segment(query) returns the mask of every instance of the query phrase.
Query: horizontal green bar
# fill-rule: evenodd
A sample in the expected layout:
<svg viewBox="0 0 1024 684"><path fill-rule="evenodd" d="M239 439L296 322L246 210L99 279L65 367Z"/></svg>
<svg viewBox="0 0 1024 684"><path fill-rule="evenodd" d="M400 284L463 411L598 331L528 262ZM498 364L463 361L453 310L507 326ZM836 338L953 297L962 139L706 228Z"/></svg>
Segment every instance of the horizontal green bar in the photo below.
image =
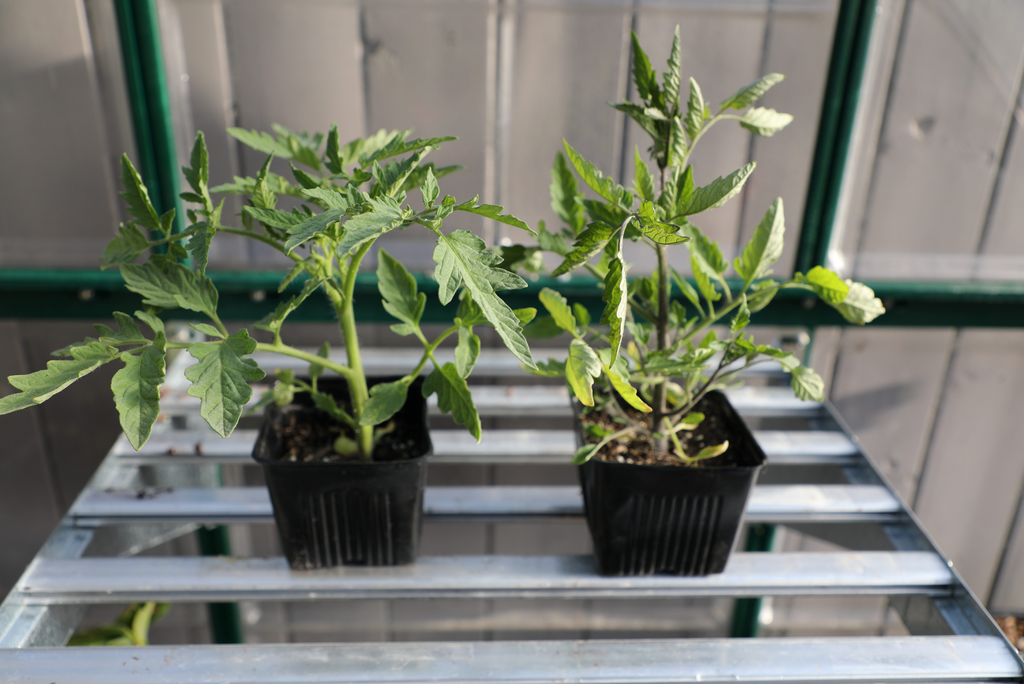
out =
<svg viewBox="0 0 1024 684"><path fill-rule="evenodd" d="M871 325L890 327L1024 327L1024 282L909 282L887 281L869 283L889 311ZM141 307L141 298L125 289L119 271L85 269L0 269L0 318L63 318L106 319L113 310L131 312ZM208 273L220 291L220 312L224 320L255 321L272 311L280 301L302 286L300 282L293 283L282 295L276 291L282 277L279 272L220 272ZM806 326L847 324L833 309L799 289L781 291L769 307L754 316L754 324ZM604 307L597 280L584 276L565 279L544 277L529 280L527 289L501 293L512 308L537 307L539 291L546 286L559 290L571 302L580 302L597 317ZM359 275L356 291L357 316L363 322L392 322L382 306L373 272ZM333 311L326 301L313 298L291 316L294 321L333 321ZM443 307L431 296L424 320L439 323L454 317L456 302ZM438 285L430 276L417 275L420 291L435 293ZM187 311L167 311L167 318L190 317Z"/></svg>

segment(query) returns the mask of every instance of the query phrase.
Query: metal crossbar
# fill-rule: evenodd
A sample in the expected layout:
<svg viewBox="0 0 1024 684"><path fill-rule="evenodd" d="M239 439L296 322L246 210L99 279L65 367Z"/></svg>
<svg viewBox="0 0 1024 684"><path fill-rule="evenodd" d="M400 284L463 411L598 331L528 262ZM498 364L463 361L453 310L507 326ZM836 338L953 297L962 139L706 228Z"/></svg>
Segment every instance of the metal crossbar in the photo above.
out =
<svg viewBox="0 0 1024 684"><path fill-rule="evenodd" d="M748 681L1024 681L1024 664L900 500L828 405L797 402L786 388L772 385L731 390L730 397L743 417L764 419L754 435L769 456L770 479L754 488L748 506L746 522L785 523L848 548L834 553L734 553L724 573L705 577L599 577L589 555L450 555L422 557L415 565L387 568L348 567L310 572L291 572L283 558L151 557L137 554L207 524L266 525L273 519L268 493L261 487L219 486L219 466L249 464L255 432L247 428L221 440L195 420L196 407L184 393L182 360L169 369L169 413L145 449L135 453L122 438L0 609L0 672L13 681L152 682L235 681L268 682L344 681L623 682ZM564 625L563 629L625 629L626 619L597 601L655 601L660 608L699 598L843 595L886 596L913 637L714 639L500 641L307 645L300 644L83 649L45 648L63 645L90 605L155 600L181 602L355 600L482 600L495 609L466 624L500 631L504 625ZM540 523L581 520L583 502L577 485L428 486L424 496L427 523ZM560 429L490 429L479 444L462 431L434 430L430 466L499 466L504 469L567 463L576 446L566 420ZM483 414L504 417L569 417L568 397L561 386L483 385L474 394ZM477 373L506 380L523 374L509 354L483 353ZM550 622L560 607L584 599L594 603L593 613ZM396 351L368 351L368 364L386 372L397 361ZM643 621L669 636L673 621ZM498 606L507 600L526 602L513 611ZM778 369L770 369L757 379L773 383Z"/></svg>

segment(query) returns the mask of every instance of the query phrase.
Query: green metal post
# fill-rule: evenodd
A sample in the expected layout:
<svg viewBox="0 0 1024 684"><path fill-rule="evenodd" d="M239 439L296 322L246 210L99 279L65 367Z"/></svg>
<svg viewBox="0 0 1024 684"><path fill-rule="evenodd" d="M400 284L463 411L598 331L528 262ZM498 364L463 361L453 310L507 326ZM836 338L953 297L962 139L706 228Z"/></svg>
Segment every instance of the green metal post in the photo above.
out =
<svg viewBox="0 0 1024 684"><path fill-rule="evenodd" d="M730 636L736 638L753 638L758 636L760 623L759 619L762 602L762 597L736 599L733 615ZM755 524L750 526L745 551L750 552L767 552L771 551L775 536L776 525Z"/></svg>
<svg viewBox="0 0 1024 684"><path fill-rule="evenodd" d="M244 636L238 606L234 603L209 603L208 608L212 642L219 644L239 644L244 643ZM231 556L231 547L227 528L223 526L207 528L200 528L196 533L202 556Z"/></svg>
<svg viewBox="0 0 1024 684"><path fill-rule="evenodd" d="M860 94L877 4L877 0L841 0L838 13L826 86L797 254L796 270L806 272L817 265L824 265L840 194Z"/></svg>

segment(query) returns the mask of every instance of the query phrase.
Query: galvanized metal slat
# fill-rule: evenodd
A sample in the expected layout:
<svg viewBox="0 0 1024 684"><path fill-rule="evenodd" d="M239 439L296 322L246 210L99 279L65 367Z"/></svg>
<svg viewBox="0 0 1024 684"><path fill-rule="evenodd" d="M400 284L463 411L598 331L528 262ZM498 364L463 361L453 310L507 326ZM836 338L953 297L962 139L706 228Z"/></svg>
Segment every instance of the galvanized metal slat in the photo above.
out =
<svg viewBox="0 0 1024 684"><path fill-rule="evenodd" d="M83 494L69 514L78 526L184 520L212 523L271 522L272 508L266 488L246 487L242 488L146 488L90 490ZM892 521L901 510L899 503L884 487L875 485L763 485L755 488L748 503L746 518L748 522L795 522ZM577 486L468 486L464 487L427 487L424 499L424 513L431 520L501 520L581 517L583 512L582 495Z"/></svg>
<svg viewBox="0 0 1024 684"><path fill-rule="evenodd" d="M481 416L531 417L567 417L572 415L567 389L563 386L508 385L504 386L476 386L472 388L474 401ZM815 415L821 411L821 403L798 400L789 387L741 387L727 390L730 401L737 411L747 416L769 416ZM185 394L183 390L165 396L160 403L165 415L179 415L199 412L199 400ZM428 399L429 412L438 414L436 394ZM260 393L256 392L247 406L251 408L258 400Z"/></svg>
<svg viewBox="0 0 1024 684"><path fill-rule="evenodd" d="M480 444L465 430L436 430L430 433L434 447L433 463L535 463L540 464L567 463L576 449L574 433L570 430L496 430L485 430ZM228 438L221 438L210 431L167 430L154 434L141 451L135 452L122 434L112 451L123 464L141 465L162 462L187 463L230 460L251 463L251 454L256 435L256 430L237 430ZM844 433L836 431L807 431L755 430L754 435L773 465L812 465L817 464L850 465L859 459L859 448Z"/></svg>
<svg viewBox="0 0 1024 684"><path fill-rule="evenodd" d="M831 681L876 682L994 681L1020 678L1021 667L999 638L987 636L924 636L920 637L855 637L839 638L606 640L594 641L447 642L364 644L267 644L231 646L182 646L12 650L0 651L0 670L13 681L35 684L73 680L81 684L133 684L142 680L154 684L190 684L202 682L258 682L277 683L348 682L352 683L470 681L498 684L558 684L569 681L583 684L697 682Z"/></svg>
<svg viewBox="0 0 1024 684"><path fill-rule="evenodd" d="M152 557L57 559L35 559L17 588L27 603L111 603L152 600L177 601L294 600L328 598L611 598L860 594L943 595L949 593L954 578L943 558L932 552L848 552L840 553L734 553L724 573L702 577L649 576L645 577L603 577L596 574L593 556L472 556L426 557L409 566L383 567L346 567L320 571L292 572L283 558L251 559L196 557Z"/></svg>

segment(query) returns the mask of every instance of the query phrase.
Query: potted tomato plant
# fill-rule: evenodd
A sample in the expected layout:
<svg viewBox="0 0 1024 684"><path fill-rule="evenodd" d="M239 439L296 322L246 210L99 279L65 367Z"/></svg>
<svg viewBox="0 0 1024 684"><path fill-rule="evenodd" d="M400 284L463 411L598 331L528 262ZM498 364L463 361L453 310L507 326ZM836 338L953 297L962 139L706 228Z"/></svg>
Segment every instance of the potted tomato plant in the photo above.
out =
<svg viewBox="0 0 1024 684"><path fill-rule="evenodd" d="M492 325L506 345L527 366L534 364L521 328L536 312L532 309L512 311L496 292L526 286L521 278L495 265L502 259L468 230L444 231L443 220L455 212L469 212L529 231L529 226L495 206L440 196L436 178L449 171L421 162L427 153L453 138L408 139L408 132L385 132L340 145L336 126L325 137L275 127L275 134L231 129L238 140L269 156L257 175L210 189L208 156L202 133L198 134L184 175L192 189L181 197L196 207L188 210L189 228L173 234L173 210L159 216L132 162L122 157L122 192L133 220L123 224L103 255L107 266L118 266L128 289L143 296L143 308L131 315L114 312L119 330L97 325L98 336L64 347L44 370L8 379L19 392L0 399L0 415L43 402L84 375L109 362L122 362L111 386L124 432L136 450L147 441L157 418L167 350L186 349L197 362L186 370L189 395L200 399L200 414L219 435L232 433L253 394L249 384L265 376L250 355L258 351L292 357L310 364L304 378L291 371L277 371L274 387L257 403L267 409L253 457L264 467L286 556L294 569L350 564L395 564L412 562L418 545L426 455L431 449L426 423L426 398L437 393L439 408L480 439L480 421L467 384L481 346L473 326ZM398 321L391 329L399 335L415 337L424 349L419 362L405 376L373 380L364 375L354 309L355 285L360 265L381 235L416 224L436 236L434 276L441 305L461 297L452 325L430 340L420 325L428 299L406 268L383 250L378 250L377 279L385 310ZM259 342L244 328L231 333L217 314L218 292L206 270L211 242L220 234L245 236L276 249L292 262L279 288L302 282L301 289L253 327L267 332L271 341ZM326 342L318 351L295 348L284 341L284 325L290 314L317 292L336 313L348 361L331 359ZM188 343L168 341L159 311L181 308L206 318L191 324L206 340ZM239 227L224 223L223 203L211 199L217 193L240 193L246 200ZM456 335L455 362L441 363L434 354L441 342ZM291 160L292 180L269 170L273 157ZM419 189L422 205L416 209L406 195ZM277 207L281 196L290 197L290 211ZM138 321L151 328L144 335Z"/></svg>
<svg viewBox="0 0 1024 684"><path fill-rule="evenodd" d="M815 293L853 323L864 324L885 311L870 289L819 267L780 282L768 277L783 248L784 212L781 198L771 205L740 255L732 263L736 279L726 279L729 265L718 246L692 222L694 216L722 205L740 192L755 166L754 162L703 187L696 186L690 160L695 147L713 125L730 120L757 135L771 136L791 122L792 116L752 105L783 76L770 74L728 96L713 113L696 81L690 78L685 96L677 28L666 72L660 83L634 33L633 38L633 80L641 102L615 104L651 136L652 170L636 150L633 190L623 188L565 142L565 156L558 153L552 175L553 207L567 227L553 233L540 226L538 247L516 252L523 259L531 249L553 252L564 259L551 275L559 276L584 267L601 281L606 305L599 323L580 305L571 306L555 290L544 290L539 297L549 314L534 325L571 334L567 360L542 363L536 373L565 377L577 404L579 447L576 456L599 571L611 575L662 573L703 575L722 571L737 536L747 498L765 456L720 389L734 384L739 373L755 364L773 360L792 376L792 388L799 398L821 401L823 380L792 354L754 341L746 330L752 314L764 308L781 288L800 288ZM628 279L623 249L626 240L646 245L656 253L657 269L650 276ZM669 248L688 247L694 284L669 265ZM573 171L599 198L589 200L579 191Z"/></svg>

